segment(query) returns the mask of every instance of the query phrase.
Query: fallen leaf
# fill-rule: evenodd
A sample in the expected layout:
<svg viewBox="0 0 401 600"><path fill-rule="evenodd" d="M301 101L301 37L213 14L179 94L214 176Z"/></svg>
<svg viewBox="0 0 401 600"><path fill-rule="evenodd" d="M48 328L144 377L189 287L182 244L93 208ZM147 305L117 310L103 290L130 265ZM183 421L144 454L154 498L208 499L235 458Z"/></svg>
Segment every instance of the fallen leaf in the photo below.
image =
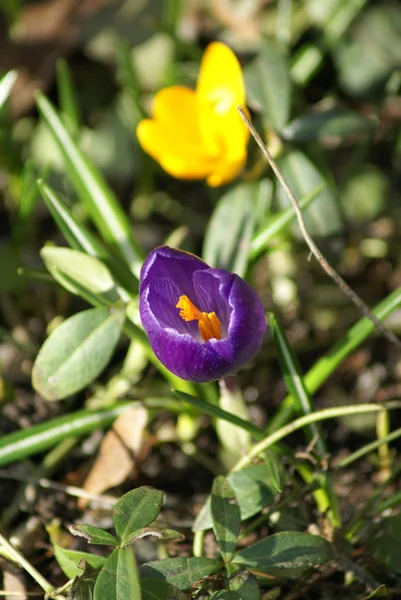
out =
<svg viewBox="0 0 401 600"><path fill-rule="evenodd" d="M99 453L83 485L83 489L94 494L100 494L110 488L117 486L125 480L135 468L137 457L142 447L148 419L148 414L146 408L138 407L125 411L115 422L112 429L106 434L100 446ZM79 509L84 509L90 500L81 497L78 502Z"/></svg>

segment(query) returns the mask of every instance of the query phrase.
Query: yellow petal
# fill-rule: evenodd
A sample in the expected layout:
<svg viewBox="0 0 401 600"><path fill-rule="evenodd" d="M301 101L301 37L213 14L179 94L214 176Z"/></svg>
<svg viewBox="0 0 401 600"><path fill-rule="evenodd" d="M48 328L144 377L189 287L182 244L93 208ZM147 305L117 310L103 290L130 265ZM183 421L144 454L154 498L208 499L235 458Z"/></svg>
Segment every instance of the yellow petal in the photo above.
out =
<svg viewBox="0 0 401 600"><path fill-rule="evenodd" d="M194 147L189 148L189 144L183 143L183 140L177 140L172 133L170 128L155 120L151 119L144 119L138 124L136 133L139 142L143 149L162 166L165 171L177 178L190 179L202 179L208 176L211 172L211 161Z"/></svg>
<svg viewBox="0 0 401 600"><path fill-rule="evenodd" d="M215 162L213 173L207 178L207 183L212 186L219 186L232 180L240 173L246 161L249 133L237 109L238 104L244 107L245 101L245 91L240 64L232 51L222 43L214 42L208 46L203 57L197 88L198 114L199 123L205 146L210 154L219 158Z"/></svg>
<svg viewBox="0 0 401 600"><path fill-rule="evenodd" d="M155 96L152 107L152 115L154 119L162 124L169 129L174 137L194 146L202 144L201 135L197 115L197 101L195 92L192 90L183 86L174 86L160 90Z"/></svg>
<svg viewBox="0 0 401 600"><path fill-rule="evenodd" d="M237 177L245 166L246 158L246 154L244 157L237 160L228 161L224 159L214 164L213 169L211 173L206 179L207 184L212 187L220 186L230 182Z"/></svg>
<svg viewBox="0 0 401 600"><path fill-rule="evenodd" d="M245 88L240 64L237 58L230 48L221 42L212 42L206 49L203 55L196 89L196 93L200 100L212 104L216 113L224 114L228 110L234 106L245 104Z"/></svg>
<svg viewBox="0 0 401 600"><path fill-rule="evenodd" d="M211 162L206 150L200 131L197 112L197 102L194 91L181 86L173 86L164 89L156 94L152 108L153 118L140 121L136 131L138 140L143 149L151 156L170 174L178 178L187 179L203 179L211 173Z"/></svg>

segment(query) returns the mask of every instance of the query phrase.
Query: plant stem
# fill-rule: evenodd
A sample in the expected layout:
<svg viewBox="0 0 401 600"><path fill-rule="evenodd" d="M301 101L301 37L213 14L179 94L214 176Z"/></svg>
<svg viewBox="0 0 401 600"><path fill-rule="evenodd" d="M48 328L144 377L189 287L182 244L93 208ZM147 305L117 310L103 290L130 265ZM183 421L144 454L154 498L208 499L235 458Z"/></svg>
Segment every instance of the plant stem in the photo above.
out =
<svg viewBox="0 0 401 600"><path fill-rule="evenodd" d="M261 453L276 443L297 430L316 422L338 417L350 415L382 411L383 409L390 410L401 408L401 401L393 401L385 404L377 404L369 403L356 405L336 407L322 410L301 417L286 425L266 437L252 448L244 457L239 460L232 470L233 471L239 470L251 463L253 458L255 458Z"/></svg>
<svg viewBox="0 0 401 600"><path fill-rule="evenodd" d="M264 438L264 433L262 429L243 419L216 406L209 404L198 398L180 391L173 390L174 394L183 401L197 408L206 413L219 419L222 419L247 431L256 439L260 441Z"/></svg>
<svg viewBox="0 0 401 600"><path fill-rule="evenodd" d="M11 558L23 568L30 575L45 592L47 594L49 594L55 590L55 589L27 560L0 532L0 546L3 546L6 550Z"/></svg>
<svg viewBox="0 0 401 600"><path fill-rule="evenodd" d="M391 442L400 437L401 437L401 428L398 428L391 433L374 441L370 443L365 445L348 456L342 460L338 463L334 465L333 469L337 470L345 467L367 454L373 451L383 445Z"/></svg>

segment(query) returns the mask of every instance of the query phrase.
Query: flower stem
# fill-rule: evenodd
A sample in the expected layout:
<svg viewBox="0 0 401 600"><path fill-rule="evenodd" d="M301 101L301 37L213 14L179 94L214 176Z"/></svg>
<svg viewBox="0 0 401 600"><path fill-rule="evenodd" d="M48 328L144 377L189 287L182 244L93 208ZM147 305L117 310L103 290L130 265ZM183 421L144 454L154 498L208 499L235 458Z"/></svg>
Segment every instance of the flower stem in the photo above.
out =
<svg viewBox="0 0 401 600"><path fill-rule="evenodd" d="M216 406L208 404L199 398L193 396L177 390L173 390L174 394L183 401L197 408L206 413L219 419L222 419L247 431L256 439L260 441L264 439L264 434L263 430L249 422L239 417Z"/></svg>

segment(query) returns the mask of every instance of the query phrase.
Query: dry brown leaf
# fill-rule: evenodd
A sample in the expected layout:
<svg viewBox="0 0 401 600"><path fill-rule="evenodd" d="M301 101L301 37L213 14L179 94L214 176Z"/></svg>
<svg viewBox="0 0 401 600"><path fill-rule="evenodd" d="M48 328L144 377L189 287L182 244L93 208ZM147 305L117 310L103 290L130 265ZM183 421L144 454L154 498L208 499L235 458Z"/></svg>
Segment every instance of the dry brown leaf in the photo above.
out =
<svg viewBox="0 0 401 600"><path fill-rule="evenodd" d="M11 572L4 569L3 576L3 588L5 592L9 592L9 594L5 594L5 600L15 600L16 596L20 600L27 600L26 590L22 580L22 576Z"/></svg>
<svg viewBox="0 0 401 600"><path fill-rule="evenodd" d="M112 429L108 431L101 444L98 455L83 485L83 489L91 493L100 494L106 490L116 486L123 482L135 468L136 458L140 451L143 444L148 418L147 410L143 406L126 410L115 422ZM81 497L78 502L79 509L84 509L90 500Z"/></svg>

